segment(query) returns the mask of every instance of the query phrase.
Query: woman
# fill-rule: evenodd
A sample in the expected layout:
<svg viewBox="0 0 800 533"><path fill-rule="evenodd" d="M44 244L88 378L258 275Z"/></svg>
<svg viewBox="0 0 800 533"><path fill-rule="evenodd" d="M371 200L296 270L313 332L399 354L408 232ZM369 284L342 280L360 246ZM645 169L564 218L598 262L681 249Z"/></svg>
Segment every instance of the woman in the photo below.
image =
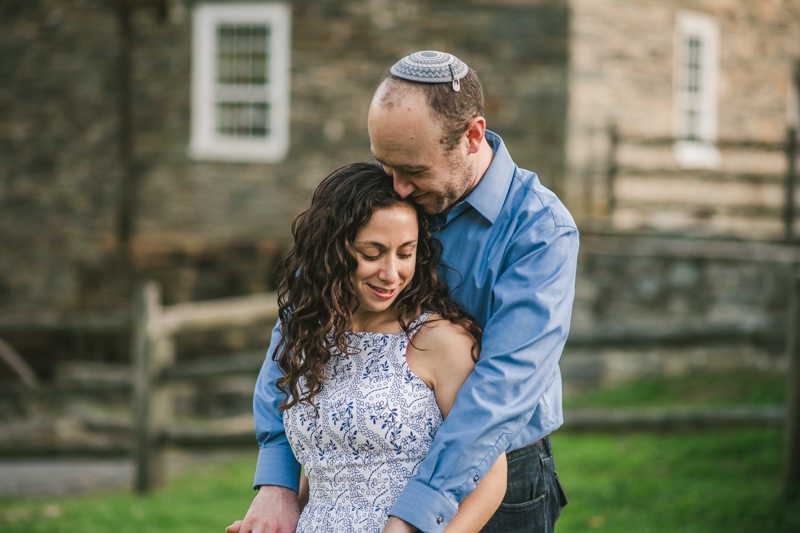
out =
<svg viewBox="0 0 800 533"><path fill-rule="evenodd" d="M307 500L298 525L298 533L317 531L379 532L383 529L395 500L426 454L442 420L449 413L457 393L476 362L481 338L478 324L449 298L447 286L437 278L438 244L430 235L424 214L394 192L390 181L378 166L363 163L346 166L327 177L315 191L310 209L298 216L293 225L294 244L284 262L286 276L279 291L282 340L274 354L284 376L277 383L287 400L281 405L287 437L308 478L301 481L300 505ZM460 532L479 531L500 503L505 492L506 467L504 454L460 507L446 531Z"/></svg>

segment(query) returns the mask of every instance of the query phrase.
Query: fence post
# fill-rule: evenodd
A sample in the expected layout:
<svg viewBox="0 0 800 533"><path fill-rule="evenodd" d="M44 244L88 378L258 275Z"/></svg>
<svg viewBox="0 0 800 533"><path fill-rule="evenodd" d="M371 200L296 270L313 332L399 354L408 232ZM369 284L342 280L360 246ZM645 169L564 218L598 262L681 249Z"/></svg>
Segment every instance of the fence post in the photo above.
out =
<svg viewBox="0 0 800 533"><path fill-rule="evenodd" d="M787 170L785 186L786 187L785 196L784 224L785 232L785 238L788 242L794 240L795 198L797 157L798 153L797 144L797 130L791 127L787 129L786 153L787 159Z"/></svg>
<svg viewBox="0 0 800 533"><path fill-rule="evenodd" d="M789 318L787 326L787 344L789 359L789 371L787 396L786 421L785 475L784 484L785 489L789 494L800 492L800 268L795 264L792 269Z"/></svg>
<svg viewBox="0 0 800 533"><path fill-rule="evenodd" d="M609 146L608 151L606 182L607 210L607 214L610 223L616 207L615 182L616 176L618 170L617 159L617 151L619 139L615 122L608 125Z"/></svg>
<svg viewBox="0 0 800 533"><path fill-rule="evenodd" d="M162 311L160 287L154 282L147 282L137 293L133 322L132 348L133 366L134 457L135 461L134 491L144 493L164 483L163 447L170 416L170 404L166 388L160 385L160 378L166 366L174 363L174 346L172 337L162 331L160 322Z"/></svg>

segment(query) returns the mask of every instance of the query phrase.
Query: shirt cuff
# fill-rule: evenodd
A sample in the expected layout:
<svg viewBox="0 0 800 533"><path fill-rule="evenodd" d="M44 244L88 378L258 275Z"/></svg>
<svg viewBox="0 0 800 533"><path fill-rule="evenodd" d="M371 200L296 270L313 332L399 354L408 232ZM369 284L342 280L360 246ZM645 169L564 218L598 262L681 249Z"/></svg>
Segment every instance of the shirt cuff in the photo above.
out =
<svg viewBox="0 0 800 533"><path fill-rule="evenodd" d="M389 514L406 521L425 533L439 533L443 531L455 515L458 509L457 503L451 501L443 495L422 482L412 479L404 488Z"/></svg>
<svg viewBox="0 0 800 533"><path fill-rule="evenodd" d="M299 493L300 465L288 445L286 448L270 447L264 448L260 448L258 457L254 482L254 488L256 491L260 485L273 485L287 487Z"/></svg>

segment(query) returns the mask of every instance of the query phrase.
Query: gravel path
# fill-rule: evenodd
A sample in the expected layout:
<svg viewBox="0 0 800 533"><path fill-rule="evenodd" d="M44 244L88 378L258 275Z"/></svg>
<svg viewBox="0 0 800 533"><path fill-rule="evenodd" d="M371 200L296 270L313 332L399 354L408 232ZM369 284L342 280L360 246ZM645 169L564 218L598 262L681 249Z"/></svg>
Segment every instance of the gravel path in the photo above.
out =
<svg viewBox="0 0 800 533"><path fill-rule="evenodd" d="M131 487L134 469L132 459L5 459L0 461L0 497L26 497L55 496L102 492L106 490L126 490ZM235 457L252 457L255 470L256 458L255 453L235 451L200 452L168 452L166 458L168 476L199 465Z"/></svg>
<svg viewBox="0 0 800 533"><path fill-rule="evenodd" d="M129 459L79 460L51 459L49 460L0 460L0 497L15 496L46 496L93 492L111 489L118 489L130 486L133 473L133 464Z"/></svg>

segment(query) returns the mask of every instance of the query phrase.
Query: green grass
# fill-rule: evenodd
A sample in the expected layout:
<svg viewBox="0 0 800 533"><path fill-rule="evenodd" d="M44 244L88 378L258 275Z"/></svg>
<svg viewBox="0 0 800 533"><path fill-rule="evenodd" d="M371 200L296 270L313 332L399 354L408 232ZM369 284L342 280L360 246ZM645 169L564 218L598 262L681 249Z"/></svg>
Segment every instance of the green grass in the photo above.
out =
<svg viewBox="0 0 800 533"><path fill-rule="evenodd" d="M170 480L165 488L141 497L126 491L114 493L66 498L28 499L0 499L0 530L4 533L45 533L118 533L163 532L178 533L223 532L225 527L245 514L255 494L251 487L255 459L253 455L246 458L230 459L189 471Z"/></svg>
<svg viewBox="0 0 800 533"><path fill-rule="evenodd" d="M736 372L708 372L671 378L657 377L642 378L610 388L593 389L565 396L563 405L567 409L594 408L611 408L615 409L684 406L718 407L752 405L783 405L785 400L786 378L783 374L740 371Z"/></svg>
<svg viewBox="0 0 800 533"><path fill-rule="evenodd" d="M683 434L627 434L623 435L567 434L553 436L555 458L560 478L570 501L558 523L557 532L562 533L591 531L652 533L764 532L787 533L800 531L800 498L786 499L781 494L782 432L778 430L738 430L726 432Z"/></svg>
<svg viewBox="0 0 800 533"><path fill-rule="evenodd" d="M800 499L787 500L780 495L782 432L778 430L753 430L747 429L712 433L554 434L553 441L558 472L570 501L558 523L558 533L594 531L603 532L669 533L716 532L728 533L762 531L785 533L800 531ZM243 458L198 468L172 479L166 488L143 498L126 492L81 497L32 500L0 499L0 531L7 533L62 532L66 533L189 532L220 532L234 519L243 516L254 494L249 487L254 465L253 458Z"/></svg>
<svg viewBox="0 0 800 533"><path fill-rule="evenodd" d="M781 495L783 435L780 429L738 429L701 432L651 432L616 434L585 434L556 432L553 441L558 472L570 501L557 525L558 533L583 532L689 533L800 532L800 498L786 499ZM126 492L64 498L32 499L0 499L0 530L4 533L35 533L222 532L225 526L244 515L254 494L250 487L255 461L254 457L218 461L173 477L165 488L143 498ZM782 403L785 389L782 376L734 373L726 374L702 374L679 379L643 380L609 389L590 391L564 399L568 408L626 408L692 405L715 406Z"/></svg>

